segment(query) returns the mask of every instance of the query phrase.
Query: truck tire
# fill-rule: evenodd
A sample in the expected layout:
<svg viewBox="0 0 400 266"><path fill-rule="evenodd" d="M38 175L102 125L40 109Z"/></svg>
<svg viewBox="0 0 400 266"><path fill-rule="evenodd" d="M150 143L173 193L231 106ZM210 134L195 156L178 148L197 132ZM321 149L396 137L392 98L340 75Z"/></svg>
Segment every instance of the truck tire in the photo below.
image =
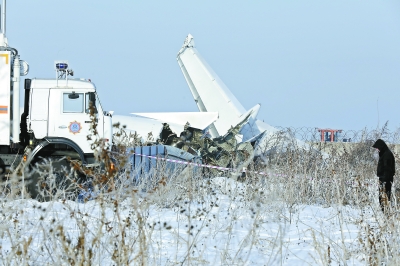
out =
<svg viewBox="0 0 400 266"><path fill-rule="evenodd" d="M45 158L41 158L31 163L31 169L29 181L27 189L33 199L37 199L40 201L50 201L54 199L62 199L75 200L79 192L79 188L78 185L83 177L72 168L70 162L65 158L53 158L49 159Z"/></svg>

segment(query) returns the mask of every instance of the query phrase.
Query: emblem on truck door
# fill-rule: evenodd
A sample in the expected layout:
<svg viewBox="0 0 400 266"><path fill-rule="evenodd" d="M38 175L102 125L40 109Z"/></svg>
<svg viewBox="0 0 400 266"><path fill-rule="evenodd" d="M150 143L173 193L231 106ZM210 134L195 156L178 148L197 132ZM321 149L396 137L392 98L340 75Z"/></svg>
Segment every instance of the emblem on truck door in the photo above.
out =
<svg viewBox="0 0 400 266"><path fill-rule="evenodd" d="M69 131L75 135L75 134L80 133L80 131L82 128L80 123L76 121L72 121L74 122L70 122L70 124L68 128L69 128Z"/></svg>

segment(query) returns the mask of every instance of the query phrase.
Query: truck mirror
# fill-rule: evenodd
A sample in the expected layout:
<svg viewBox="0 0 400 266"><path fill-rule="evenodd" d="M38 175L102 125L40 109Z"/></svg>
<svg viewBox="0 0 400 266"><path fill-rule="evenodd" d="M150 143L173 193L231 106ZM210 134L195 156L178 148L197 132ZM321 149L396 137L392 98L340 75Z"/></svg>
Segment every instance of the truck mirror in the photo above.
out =
<svg viewBox="0 0 400 266"><path fill-rule="evenodd" d="M74 92L70 93L72 94L68 94L68 98L71 99L78 99L79 97L79 95Z"/></svg>

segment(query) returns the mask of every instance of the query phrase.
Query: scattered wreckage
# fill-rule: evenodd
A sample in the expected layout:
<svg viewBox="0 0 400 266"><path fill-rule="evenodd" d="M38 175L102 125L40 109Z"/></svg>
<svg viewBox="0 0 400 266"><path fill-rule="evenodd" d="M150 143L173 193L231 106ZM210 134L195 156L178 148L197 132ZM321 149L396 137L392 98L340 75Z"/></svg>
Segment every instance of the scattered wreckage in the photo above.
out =
<svg viewBox="0 0 400 266"><path fill-rule="evenodd" d="M279 130L258 119L257 116L261 105L257 104L247 111L217 75L200 55L194 44L194 38L189 33L177 55L177 61L190 89L199 112L185 113L132 113L130 117L126 116L113 116L114 121L119 121L128 132L142 136L151 136L146 139L142 139L142 145L154 145L161 144L180 149L184 153L188 153L201 159L204 164L232 168L237 170L247 166L255 157L263 157L270 151L274 151L278 142L282 143ZM296 140L297 144L304 145L300 141ZM288 143L292 139L284 141ZM151 139L155 136L156 140Z"/></svg>
<svg viewBox="0 0 400 266"><path fill-rule="evenodd" d="M178 134L173 131L168 123L163 123L161 131L155 140L153 135L150 131L146 141L142 142L138 146L129 149L132 154L131 159L131 163L136 169L136 175L145 172L150 172L153 166L157 165L156 158L160 157L164 159L173 159L178 162L193 162L241 171L245 167L254 160L254 150L261 138L255 138L244 142L240 141L240 129L244 124L248 122L249 115L242 122L228 130L225 135L213 138L208 131L208 127L202 130L191 126L189 122L185 124L183 131ZM176 167L170 164L169 169Z"/></svg>
<svg viewBox="0 0 400 266"><path fill-rule="evenodd" d="M160 134L160 142L166 145L178 148L193 155L200 157L204 164L239 169L246 166L251 162L254 156L254 146L257 141L249 142L238 142L237 138L242 124L232 127L225 135L213 138L202 130L191 127L189 123L187 123L184 129L180 134L179 137L172 131L167 123L164 123L164 127Z"/></svg>

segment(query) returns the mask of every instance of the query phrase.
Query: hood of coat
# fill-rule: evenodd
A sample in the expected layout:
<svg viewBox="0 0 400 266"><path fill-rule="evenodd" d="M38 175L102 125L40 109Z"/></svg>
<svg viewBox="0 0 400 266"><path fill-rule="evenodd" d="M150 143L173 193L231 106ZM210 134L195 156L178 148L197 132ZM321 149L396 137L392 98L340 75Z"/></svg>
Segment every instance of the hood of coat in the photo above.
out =
<svg viewBox="0 0 400 266"><path fill-rule="evenodd" d="M381 154L388 149L388 147L384 141L380 139L379 139L371 146L374 148L375 148L379 149L380 153Z"/></svg>

